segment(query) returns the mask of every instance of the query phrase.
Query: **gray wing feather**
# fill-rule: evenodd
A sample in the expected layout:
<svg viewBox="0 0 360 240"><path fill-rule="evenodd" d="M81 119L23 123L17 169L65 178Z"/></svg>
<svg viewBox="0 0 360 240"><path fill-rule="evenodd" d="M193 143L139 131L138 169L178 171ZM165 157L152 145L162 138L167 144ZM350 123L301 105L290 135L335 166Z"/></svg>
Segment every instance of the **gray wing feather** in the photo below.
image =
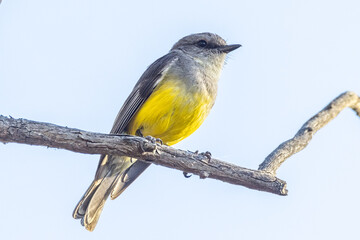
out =
<svg viewBox="0 0 360 240"><path fill-rule="evenodd" d="M133 90L125 102L123 106L120 110L115 120L112 128L110 133L123 133L132 118L149 96L150 96L154 89L160 81L162 77L164 72L168 70L172 64L174 62L178 59L177 52L171 52L166 55L160 58L150 65L140 78Z"/></svg>
<svg viewBox="0 0 360 240"><path fill-rule="evenodd" d="M108 156L102 155L100 159L94 180L76 207L73 214L73 218L81 218L83 223L88 230L92 231L95 227L100 215L105 202L110 193L112 198L117 196L141 174L150 164L148 163L137 161L127 169L123 171L119 171L127 161L127 157ZM133 117L142 105L152 93L154 89L163 78L163 76L178 58L177 52L170 52L150 65L143 75L142 75L117 115L111 133L117 133L119 134L126 133L127 126Z"/></svg>
<svg viewBox="0 0 360 240"><path fill-rule="evenodd" d="M151 65L149 67L141 77L135 86L134 89L122 108L119 112L112 128L111 133L119 133L126 132L126 128L132 118L136 113L141 106L146 100L150 95L161 80L162 80L164 73L166 73L171 66L178 58L177 53L171 51L170 53L161 58L156 61ZM146 168L150 166L150 163L137 161L132 165L124 172L118 175L111 193L111 198L114 199L120 195Z"/></svg>
<svg viewBox="0 0 360 240"><path fill-rule="evenodd" d="M134 88L125 102L117 115L110 133L117 133L119 134L126 133L126 128L132 118L151 94L160 81L161 81L164 74L178 58L178 53L174 52L170 52L162 57L158 59L150 65L140 78L136 84ZM107 164L103 163L105 155L101 155L96 174L96 178L104 175L104 168L108 168Z"/></svg>

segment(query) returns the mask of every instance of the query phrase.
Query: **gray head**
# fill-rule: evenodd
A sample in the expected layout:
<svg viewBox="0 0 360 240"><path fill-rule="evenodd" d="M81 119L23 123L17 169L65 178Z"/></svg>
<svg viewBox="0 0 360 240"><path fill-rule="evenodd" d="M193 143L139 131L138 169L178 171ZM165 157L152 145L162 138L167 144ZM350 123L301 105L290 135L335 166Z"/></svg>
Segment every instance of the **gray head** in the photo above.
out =
<svg viewBox="0 0 360 240"><path fill-rule="evenodd" d="M179 66L178 73L185 74L187 79L191 76L197 81L202 80L211 96L215 99L217 86L217 82L220 76L222 68L225 62L226 54L240 47L241 44L227 45L225 40L216 34L204 32L206 33L199 33L186 36L181 39L172 47L171 51L181 52L181 54L188 56L181 59L187 64Z"/></svg>
<svg viewBox="0 0 360 240"><path fill-rule="evenodd" d="M193 56L200 57L206 57L220 55L224 55L242 46L239 44L227 45L225 40L216 34L206 32L204 33L199 33L186 36L181 39L172 47L171 51L176 50L180 50L184 52Z"/></svg>

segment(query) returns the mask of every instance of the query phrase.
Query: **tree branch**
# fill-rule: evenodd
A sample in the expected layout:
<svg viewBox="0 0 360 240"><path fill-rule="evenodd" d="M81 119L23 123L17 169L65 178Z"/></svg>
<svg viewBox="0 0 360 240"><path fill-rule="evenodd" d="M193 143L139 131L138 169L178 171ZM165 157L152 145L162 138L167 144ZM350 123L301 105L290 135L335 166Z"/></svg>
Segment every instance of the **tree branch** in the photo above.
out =
<svg viewBox="0 0 360 240"><path fill-rule="evenodd" d="M241 167L212 158L209 160L206 154L199 154L187 151L177 149L167 146L154 143L144 138L126 135L116 135L96 133L70 128L59 126L53 124L37 122L24 119L16 119L3 116L0 115L0 142L6 143L11 142L45 146L55 148L59 148L81 153L94 154L103 154L124 155L136 158L143 161L149 161L155 164L171 168L198 175L202 178L211 178L221 180L232 184L241 185L249 188L281 195L287 195L286 182L280 179L275 176L276 171L287 158L305 148L311 139L314 133L338 115L340 111L347 107L352 108L360 117L360 99L354 92L346 92L342 94L316 115L306 122L293 138L283 143L269 155L261 165L258 170L253 170Z"/></svg>
<svg viewBox="0 0 360 240"><path fill-rule="evenodd" d="M24 119L16 119L5 117L0 115L0 141L4 143L13 142L22 143L32 145L39 145L54 148L59 148L81 153L94 154L103 154L124 155L151 162L155 164L177 169L188 173L192 173L200 176L200 178L212 178L258 190L265 191L281 195L287 195L286 182L266 172L248 169L240 167L214 159L209 160L207 156L177 149L167 146L154 143L144 138L126 135L113 135L89 132L77 129L59 126L52 124L32 121Z"/></svg>
<svg viewBox="0 0 360 240"><path fill-rule="evenodd" d="M263 163L260 164L259 169L273 174L275 175L277 170L285 160L294 154L300 151L306 147L312 138L315 133L338 115L344 108L349 107L353 109L359 117L360 115L360 98L353 92L348 91L348 92L343 93L331 102L322 110L306 122L296 134L293 138L286 141L281 144L271 153L267 156Z"/></svg>

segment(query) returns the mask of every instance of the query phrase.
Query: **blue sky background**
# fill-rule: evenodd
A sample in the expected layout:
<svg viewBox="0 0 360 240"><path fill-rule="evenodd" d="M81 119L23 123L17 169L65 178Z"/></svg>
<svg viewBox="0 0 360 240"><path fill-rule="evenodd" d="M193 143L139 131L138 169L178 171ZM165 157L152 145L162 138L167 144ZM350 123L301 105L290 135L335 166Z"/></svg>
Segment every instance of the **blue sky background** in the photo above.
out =
<svg viewBox="0 0 360 240"><path fill-rule="evenodd" d="M68 0L60 1L38 0L4 0L0 6L0 114L46 122L98 132L108 132L118 111L137 80L149 64L166 53L179 38L192 33L208 31L217 33L230 43L239 43L244 46L230 55L219 83L218 99L209 117L197 132L176 146L181 149L210 151L214 157L249 168L256 168L270 152L282 142L293 136L303 123L341 93L349 89L360 94L360 1L186 1L116 1ZM122 195L114 201L108 201L95 231L87 232L71 215L74 207L92 180L97 166L98 156L73 153L69 151L15 144L0 145L1 181L0 208L0 239L265 239L355 239L358 234L360 209L359 178L360 119L350 110L346 110L316 135L308 147L285 162L278 172L278 177L287 181L289 194L286 198L208 179L203 181L196 177L185 179L181 172L153 165Z"/></svg>

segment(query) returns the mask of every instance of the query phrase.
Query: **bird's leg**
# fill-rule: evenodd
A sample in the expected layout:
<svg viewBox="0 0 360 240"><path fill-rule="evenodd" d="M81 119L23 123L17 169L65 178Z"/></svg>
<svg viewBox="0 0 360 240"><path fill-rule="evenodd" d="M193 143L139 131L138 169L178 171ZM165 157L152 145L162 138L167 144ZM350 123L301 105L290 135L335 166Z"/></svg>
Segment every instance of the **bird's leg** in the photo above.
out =
<svg viewBox="0 0 360 240"><path fill-rule="evenodd" d="M155 138L151 136L146 136L145 139L146 139L152 143L155 144L155 149L152 151L158 153L158 154L160 153L156 146L156 144L158 144L163 145L163 141L159 138ZM135 134L138 136L143 137L144 137L142 131L141 131L142 129L140 128L138 129L137 130ZM144 146L141 145L140 147L143 152L145 152Z"/></svg>
<svg viewBox="0 0 360 240"><path fill-rule="evenodd" d="M149 152L148 148L146 146L145 147L146 143L141 143L143 144L139 144L141 145L139 146L142 152ZM135 135L140 137L144 137L143 136L141 129L142 128L140 128L136 130ZM150 150L151 151L153 152L156 151L156 146L155 144L155 148Z"/></svg>
<svg viewBox="0 0 360 240"><path fill-rule="evenodd" d="M138 128L135 134L138 136L143 137L151 142L155 144L156 143L161 144L159 145L163 145L163 141L159 138L155 138L149 135L149 136L144 137L142 132L140 127L139 130Z"/></svg>
<svg viewBox="0 0 360 240"><path fill-rule="evenodd" d="M140 128L136 130L135 135L140 137L144 137L143 136L141 129L142 128Z"/></svg>

